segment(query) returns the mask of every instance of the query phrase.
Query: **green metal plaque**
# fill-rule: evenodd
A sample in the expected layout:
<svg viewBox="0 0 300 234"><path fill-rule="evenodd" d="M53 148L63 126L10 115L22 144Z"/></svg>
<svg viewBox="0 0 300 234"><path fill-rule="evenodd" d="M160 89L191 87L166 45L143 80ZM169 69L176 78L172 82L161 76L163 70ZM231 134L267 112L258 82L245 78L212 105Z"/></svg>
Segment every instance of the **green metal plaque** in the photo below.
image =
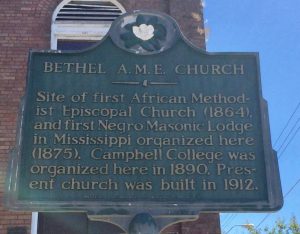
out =
<svg viewBox="0 0 300 234"><path fill-rule="evenodd" d="M108 35L93 48L83 51L64 52L56 51L34 51L30 52L27 87L21 114L19 137L16 148L12 154L11 172L8 183L8 204L17 209L46 210L88 210L115 209L130 210L141 206L156 209L171 209L182 213L192 211L257 211L278 210L282 205L282 196L276 155L271 146L266 102L262 99L257 53L208 53L193 46L182 36L175 22L167 16L150 12L138 12L126 14L114 22Z"/></svg>

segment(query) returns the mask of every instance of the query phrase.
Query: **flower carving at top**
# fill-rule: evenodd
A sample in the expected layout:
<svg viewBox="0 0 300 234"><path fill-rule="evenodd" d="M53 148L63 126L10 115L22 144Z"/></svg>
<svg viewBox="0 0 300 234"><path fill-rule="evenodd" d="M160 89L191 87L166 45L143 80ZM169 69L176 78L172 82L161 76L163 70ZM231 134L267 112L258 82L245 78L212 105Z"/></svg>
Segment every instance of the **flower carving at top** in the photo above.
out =
<svg viewBox="0 0 300 234"><path fill-rule="evenodd" d="M138 15L135 22L128 24L124 26L125 32L120 35L120 37L123 41L126 48L131 48L137 46L139 46L145 50L149 52L161 50L162 46L166 39L167 31L163 24L159 23L159 19L155 16L150 17L145 17L142 15Z"/></svg>

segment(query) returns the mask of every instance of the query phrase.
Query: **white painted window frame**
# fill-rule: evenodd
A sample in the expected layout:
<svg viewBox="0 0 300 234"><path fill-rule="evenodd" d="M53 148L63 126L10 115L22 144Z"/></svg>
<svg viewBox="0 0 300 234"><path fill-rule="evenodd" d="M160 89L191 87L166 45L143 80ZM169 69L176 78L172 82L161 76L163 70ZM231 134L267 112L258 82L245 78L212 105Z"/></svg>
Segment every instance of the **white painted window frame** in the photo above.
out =
<svg viewBox="0 0 300 234"><path fill-rule="evenodd" d="M56 50L57 48L57 44L58 40L81 40L98 41L102 39L104 35L108 32L110 25L111 24L93 24L95 25L87 24L61 24L54 23L52 26L51 45L51 49Z"/></svg>
<svg viewBox="0 0 300 234"><path fill-rule="evenodd" d="M63 0L57 7L54 12L52 16L51 33L51 49L56 50L57 48L57 44L58 40L80 40L99 41L105 36L108 31L110 27L110 23L102 23L90 22L92 23L84 22L78 22L74 21L74 24L72 21L62 22L56 22L56 18L59 12L67 3L72 0ZM120 9L122 13L126 12L125 8L116 0L105 0L111 2L115 5ZM87 0L92 1L98 2L103 0Z"/></svg>

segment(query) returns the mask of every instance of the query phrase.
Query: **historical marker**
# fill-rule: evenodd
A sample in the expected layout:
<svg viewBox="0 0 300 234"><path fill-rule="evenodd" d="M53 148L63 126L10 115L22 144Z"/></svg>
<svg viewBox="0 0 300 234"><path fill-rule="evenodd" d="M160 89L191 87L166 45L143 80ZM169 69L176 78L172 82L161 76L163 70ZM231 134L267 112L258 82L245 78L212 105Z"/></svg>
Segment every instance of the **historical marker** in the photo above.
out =
<svg viewBox="0 0 300 234"><path fill-rule="evenodd" d="M30 55L27 88L22 111L19 138L12 162L12 169L9 182L9 201L11 206L17 209L45 210L84 210L117 207L128 210L141 204L159 209L168 207L176 210L213 211L267 211L279 209L282 205L282 196L276 155L271 146L266 102L262 98L259 70L258 53L208 53L193 46L183 38L175 22L168 16L145 12L124 15L113 24L108 36L93 48L79 52L32 51Z"/></svg>

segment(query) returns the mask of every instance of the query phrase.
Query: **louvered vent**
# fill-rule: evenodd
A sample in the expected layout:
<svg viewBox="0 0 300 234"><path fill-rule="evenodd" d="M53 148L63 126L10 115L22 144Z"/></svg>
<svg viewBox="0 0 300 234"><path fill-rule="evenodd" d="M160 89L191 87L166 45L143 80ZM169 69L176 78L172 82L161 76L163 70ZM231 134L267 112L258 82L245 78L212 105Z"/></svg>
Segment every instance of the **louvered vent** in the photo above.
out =
<svg viewBox="0 0 300 234"><path fill-rule="evenodd" d="M55 21L61 22L68 21L81 21L88 22L86 21L112 23L118 16L122 14L122 11L115 5L109 1L70 1L68 4L64 5L58 13Z"/></svg>

